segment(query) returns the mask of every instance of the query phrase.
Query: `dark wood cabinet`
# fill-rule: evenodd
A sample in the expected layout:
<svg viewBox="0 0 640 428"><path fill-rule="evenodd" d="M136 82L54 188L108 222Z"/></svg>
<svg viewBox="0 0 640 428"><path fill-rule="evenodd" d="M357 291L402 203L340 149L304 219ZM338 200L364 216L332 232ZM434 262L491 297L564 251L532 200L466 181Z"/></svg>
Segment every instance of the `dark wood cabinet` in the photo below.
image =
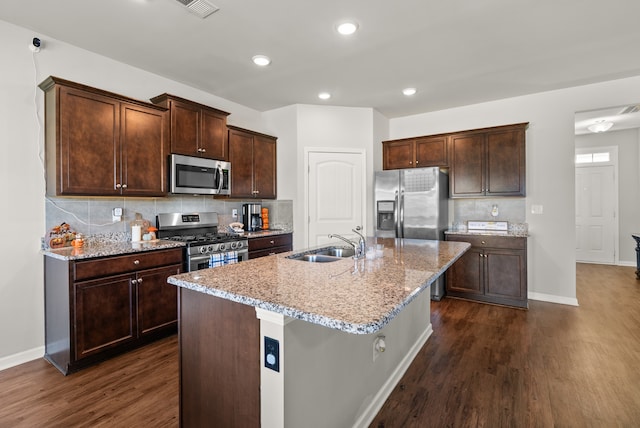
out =
<svg viewBox="0 0 640 428"><path fill-rule="evenodd" d="M249 259L253 259L266 256L289 251L292 251L292 234L288 233L289 234L273 235L248 239L249 250L248 255Z"/></svg>
<svg viewBox="0 0 640 428"><path fill-rule="evenodd" d="M150 99L153 103L169 109L170 121L170 153L192 156L196 156L220 160L228 160L227 123L227 117L229 113L204 105L172 95L166 93Z"/></svg>
<svg viewBox="0 0 640 428"><path fill-rule="evenodd" d="M435 135L437 136L421 137L412 139L392 140L383 142L383 169L398 169L420 167L431 167L436 166L445 168L448 167L448 137L445 135Z"/></svg>
<svg viewBox="0 0 640 428"><path fill-rule="evenodd" d="M450 197L457 198L489 197L504 196L526 196L525 177L525 131L527 123L459 133L450 136Z"/></svg>
<svg viewBox="0 0 640 428"><path fill-rule="evenodd" d="M446 240L468 242L472 245L471 249L466 253L447 270L446 275L447 295L454 297L458 297L485 302L525 308L528 306L527 299L527 238L520 237L456 235L446 235Z"/></svg>
<svg viewBox="0 0 640 428"><path fill-rule="evenodd" d="M168 154L167 123L166 109L108 92L54 77L50 77L39 85L45 93L45 134L47 193L51 195L116 196L165 196L167 191L166 174L166 158Z"/></svg>
<svg viewBox="0 0 640 428"><path fill-rule="evenodd" d="M229 150L229 160L232 164L231 181L231 197L246 198L275 199L277 188L277 153L276 138L274 137L239 128L229 126L228 136Z"/></svg>
<svg viewBox="0 0 640 428"><path fill-rule="evenodd" d="M94 259L73 261L45 257L45 357L63 373L67 374L177 331L177 288L166 281L169 276L180 273L182 264L182 249L177 248Z"/></svg>

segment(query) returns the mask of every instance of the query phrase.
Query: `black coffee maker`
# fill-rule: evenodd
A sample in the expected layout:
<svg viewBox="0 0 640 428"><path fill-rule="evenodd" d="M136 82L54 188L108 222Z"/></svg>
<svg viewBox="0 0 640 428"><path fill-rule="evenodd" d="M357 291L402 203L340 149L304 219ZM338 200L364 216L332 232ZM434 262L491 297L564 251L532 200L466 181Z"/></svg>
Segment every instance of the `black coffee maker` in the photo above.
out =
<svg viewBox="0 0 640 428"><path fill-rule="evenodd" d="M244 230L249 232L262 230L262 223L261 208L262 208L260 204L243 204L242 207L243 222L244 226Z"/></svg>

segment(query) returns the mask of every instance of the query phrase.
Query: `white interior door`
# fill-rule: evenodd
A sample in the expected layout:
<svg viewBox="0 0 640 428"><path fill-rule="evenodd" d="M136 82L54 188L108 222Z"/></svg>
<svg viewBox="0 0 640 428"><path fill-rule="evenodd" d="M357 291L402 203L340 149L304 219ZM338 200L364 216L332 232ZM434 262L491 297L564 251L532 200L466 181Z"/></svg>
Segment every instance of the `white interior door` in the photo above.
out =
<svg viewBox="0 0 640 428"><path fill-rule="evenodd" d="M366 204L365 191L366 186L365 171L365 156L364 151L318 151L307 152L308 170L308 185L307 189L308 211L308 246L322 245L329 242L339 244L340 240L328 238L328 234L339 234L349 238L356 237L352 230L359 225L365 230L365 209Z"/></svg>
<svg viewBox="0 0 640 428"><path fill-rule="evenodd" d="M615 260L616 217L615 208L617 191L615 184L615 167L610 165L602 166L582 166L576 167L576 260L582 262L614 264Z"/></svg>

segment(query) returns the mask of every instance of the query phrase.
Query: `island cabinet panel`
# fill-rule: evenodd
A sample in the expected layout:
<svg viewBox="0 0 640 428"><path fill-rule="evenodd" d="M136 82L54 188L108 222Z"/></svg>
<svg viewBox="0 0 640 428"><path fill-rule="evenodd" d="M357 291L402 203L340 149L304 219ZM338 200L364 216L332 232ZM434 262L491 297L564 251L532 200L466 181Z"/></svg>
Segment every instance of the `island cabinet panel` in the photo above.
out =
<svg viewBox="0 0 640 428"><path fill-rule="evenodd" d="M167 277L181 272L182 260L182 249L178 248L127 255L75 261L45 257L45 357L64 374L68 374L159 338L175 333L177 329L177 291L175 286L167 283Z"/></svg>
<svg viewBox="0 0 640 428"><path fill-rule="evenodd" d="M445 134L436 136L422 137L412 139L392 140L383 142L383 169L398 169L420 167L431 167L436 166L445 168L448 167L448 138Z"/></svg>
<svg viewBox="0 0 640 428"><path fill-rule="evenodd" d="M292 234L284 234L280 235L274 235L262 237L249 238L248 242L249 246L249 251L248 255L249 259L253 259L279 253L291 251L292 249Z"/></svg>
<svg viewBox="0 0 640 428"><path fill-rule="evenodd" d="M449 268L446 275L447 294L450 296L491 303L524 308L528 307L527 294L527 238L521 237L481 236L461 235L446 235L446 241L456 241L469 242L473 247Z"/></svg>
<svg viewBox="0 0 640 428"><path fill-rule="evenodd" d="M170 113L170 141L171 153L192 156L221 160L228 160L228 147L226 122L229 113L169 94L162 94L151 99L152 103L168 108Z"/></svg>
<svg viewBox="0 0 640 428"><path fill-rule="evenodd" d="M229 126L228 136L229 152L229 160L232 164L231 177L231 197L242 197L266 199L275 199L277 188L277 145L275 137L270 136L239 128Z"/></svg>
<svg viewBox="0 0 640 428"><path fill-rule="evenodd" d="M180 287L179 294L180 328L179 332L180 362L180 427L195 427L216 426L234 428L260 427L261 418L260 409L260 323L256 316L254 307L226 300Z"/></svg>
<svg viewBox="0 0 640 428"><path fill-rule="evenodd" d="M167 191L166 174L166 157L168 153L167 122L166 109L111 93L54 77L49 77L40 86L45 93L45 134L47 193L51 195L114 196L165 196Z"/></svg>

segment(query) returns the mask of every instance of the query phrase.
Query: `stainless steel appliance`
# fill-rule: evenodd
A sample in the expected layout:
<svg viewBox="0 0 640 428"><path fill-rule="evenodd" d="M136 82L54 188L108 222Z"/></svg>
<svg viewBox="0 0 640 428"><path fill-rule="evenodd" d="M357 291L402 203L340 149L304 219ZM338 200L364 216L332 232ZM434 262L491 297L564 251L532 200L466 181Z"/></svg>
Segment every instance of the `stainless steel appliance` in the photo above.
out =
<svg viewBox="0 0 640 428"><path fill-rule="evenodd" d="M261 210L262 208L260 204L243 204L242 208L244 229L247 231L255 231L262 230L263 223L262 222L262 217Z"/></svg>
<svg viewBox="0 0 640 428"><path fill-rule="evenodd" d="M169 157L169 178L170 192L178 194L209 194L230 195L231 189L231 165L229 162L196 157L171 154Z"/></svg>
<svg viewBox="0 0 640 428"><path fill-rule="evenodd" d="M185 271L193 271L208 268L214 265L227 264L227 258L231 262L239 262L248 260L248 239L241 235L218 231L218 215L214 212L202 212L200 213L160 213L156 217L158 239L182 241L186 243L185 252Z"/></svg>
<svg viewBox="0 0 640 428"><path fill-rule="evenodd" d="M375 173L375 236L382 237L444 240L444 235L448 222L448 176L436 167L431 168L418 168L380 171ZM431 287L431 296L433 300L440 300L444 294L444 279L442 275Z"/></svg>

